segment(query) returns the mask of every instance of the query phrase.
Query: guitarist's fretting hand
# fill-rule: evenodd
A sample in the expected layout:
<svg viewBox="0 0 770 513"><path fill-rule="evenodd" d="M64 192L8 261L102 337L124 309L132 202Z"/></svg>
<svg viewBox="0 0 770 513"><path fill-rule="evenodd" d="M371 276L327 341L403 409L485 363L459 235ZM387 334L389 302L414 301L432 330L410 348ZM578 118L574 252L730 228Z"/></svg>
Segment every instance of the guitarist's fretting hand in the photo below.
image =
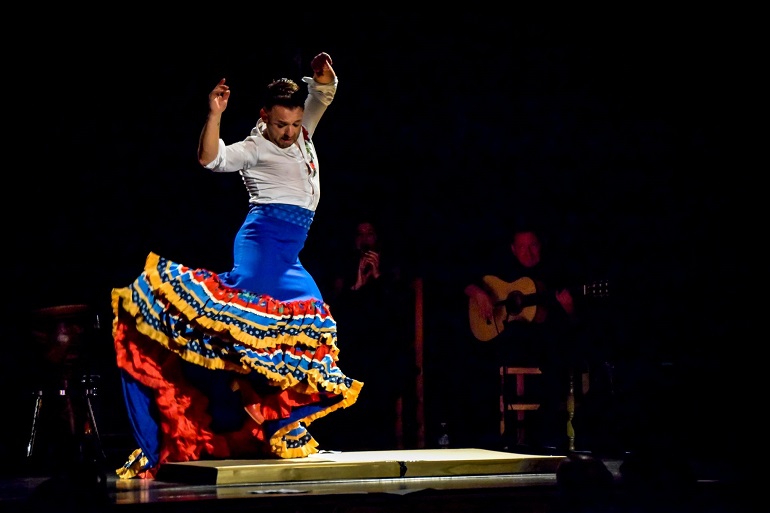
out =
<svg viewBox="0 0 770 513"><path fill-rule="evenodd" d="M575 316L575 310L574 301L572 296L569 290L565 288L556 292L555 297L558 302L570 318L573 319Z"/></svg>

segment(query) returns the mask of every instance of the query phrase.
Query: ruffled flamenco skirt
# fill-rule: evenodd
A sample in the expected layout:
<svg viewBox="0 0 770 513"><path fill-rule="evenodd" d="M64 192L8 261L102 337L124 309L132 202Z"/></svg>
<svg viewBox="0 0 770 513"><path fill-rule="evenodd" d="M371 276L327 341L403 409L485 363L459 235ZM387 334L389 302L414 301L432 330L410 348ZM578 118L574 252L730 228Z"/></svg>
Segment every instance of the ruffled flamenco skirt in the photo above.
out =
<svg viewBox="0 0 770 513"><path fill-rule="evenodd" d="M318 452L318 444L306 429L313 421L355 403L363 384L344 375L337 365L336 324L323 300L313 299L282 301L225 285L215 272L185 267L150 252L143 273L128 287L112 290L113 334L129 419L139 447L116 473L121 478L154 478L161 463L234 458L300 458Z"/></svg>

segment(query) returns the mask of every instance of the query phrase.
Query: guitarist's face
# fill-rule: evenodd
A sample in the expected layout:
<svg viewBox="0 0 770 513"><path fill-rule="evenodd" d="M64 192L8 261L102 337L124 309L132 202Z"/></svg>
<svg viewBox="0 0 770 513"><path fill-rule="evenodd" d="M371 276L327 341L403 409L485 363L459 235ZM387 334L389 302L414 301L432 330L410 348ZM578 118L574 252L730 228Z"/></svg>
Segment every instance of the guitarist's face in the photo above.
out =
<svg viewBox="0 0 770 513"><path fill-rule="evenodd" d="M512 252L523 266L529 268L537 265L540 261L540 256L541 244L537 235L532 232L520 232L515 234L511 247Z"/></svg>

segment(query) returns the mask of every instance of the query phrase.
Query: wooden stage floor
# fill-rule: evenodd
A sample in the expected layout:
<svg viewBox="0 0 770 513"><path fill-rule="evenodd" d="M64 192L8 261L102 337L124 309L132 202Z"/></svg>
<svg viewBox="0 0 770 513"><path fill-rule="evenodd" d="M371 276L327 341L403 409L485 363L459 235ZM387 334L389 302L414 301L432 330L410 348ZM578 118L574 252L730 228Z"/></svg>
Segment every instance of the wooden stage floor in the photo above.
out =
<svg viewBox="0 0 770 513"><path fill-rule="evenodd" d="M111 469L103 486L73 482L73 476L16 478L0 483L0 509L5 513L41 511L55 512L162 512L173 513L269 511L273 513L380 513L394 511L401 513L456 513L477 511L547 513L577 511L645 513L649 511L725 513L729 511L754 511L744 507L744 490L734 484L705 479L680 488L654 486L632 490L622 484L619 460L598 460L612 475L612 485L589 495L592 486L589 481L581 481L578 492L560 482L558 470L568 457L510 453L471 448L467 449L434 449L333 453L320 453L306 458L290 460L227 460L166 464L155 480L118 480Z"/></svg>
<svg viewBox="0 0 770 513"><path fill-rule="evenodd" d="M338 481L368 479L418 478L488 475L543 474L553 474L564 456L550 456L518 454L471 448L463 449L436 449L342 452L325 452L298 459L199 461L164 465L157 478L168 481L207 484L259 484L281 482L321 481L325 480Z"/></svg>

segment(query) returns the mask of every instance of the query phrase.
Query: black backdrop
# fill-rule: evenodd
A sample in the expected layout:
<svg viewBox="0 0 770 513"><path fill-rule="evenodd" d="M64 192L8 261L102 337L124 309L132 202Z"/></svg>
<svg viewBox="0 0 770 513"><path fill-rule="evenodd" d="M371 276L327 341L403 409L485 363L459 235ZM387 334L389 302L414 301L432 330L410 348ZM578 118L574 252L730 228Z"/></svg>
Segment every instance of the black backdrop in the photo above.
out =
<svg viewBox="0 0 770 513"><path fill-rule="evenodd" d="M733 230L750 205L738 200L745 182L731 152L741 76L742 35L729 18L701 15L698 23L652 13L605 20L528 20L470 13L439 19L385 13L350 22L329 15L267 16L231 10L189 25L141 15L118 28L113 18L94 23L29 23L8 66L10 130L17 140L6 156L6 293L9 339L23 340L26 325L13 321L32 309L60 304L89 303L109 313L109 291L133 281L150 250L193 266L225 271L231 263L231 242L246 210L246 195L238 176L216 176L201 170L195 159L196 141L205 116L207 93L224 76L233 91L221 132L226 142L244 138L257 118L257 92L272 77L305 75L313 54L329 51L340 80L338 95L315 135L323 173L323 196L302 260L319 275L350 232L341 230L358 211L376 209L390 239L407 257L428 288L426 350L428 355L464 326L462 286L455 278L519 216L537 216L549 230L553 250L569 256L585 276L606 276L613 281L614 307L600 333L620 359L671 362L686 370L687 413L707 410L705 392L732 370L749 346L735 298L752 270L739 262ZM18 355L11 347L6 362L11 370Z"/></svg>

